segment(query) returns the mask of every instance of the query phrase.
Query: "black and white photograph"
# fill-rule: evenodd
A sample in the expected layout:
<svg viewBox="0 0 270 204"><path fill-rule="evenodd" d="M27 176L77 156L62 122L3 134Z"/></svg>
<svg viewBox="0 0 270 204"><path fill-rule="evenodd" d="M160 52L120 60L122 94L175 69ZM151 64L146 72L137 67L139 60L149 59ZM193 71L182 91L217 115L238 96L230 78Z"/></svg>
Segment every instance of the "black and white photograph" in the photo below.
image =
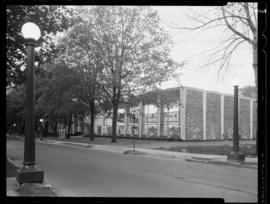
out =
<svg viewBox="0 0 270 204"><path fill-rule="evenodd" d="M267 11L260 9L257 2L229 2L222 5L194 6L182 5L6 5L6 127L6 197L139 198L155 198L220 199L227 203L256 203L260 200L258 190L258 171L265 171L258 168L259 152L258 131L258 69L264 68L258 64L259 14Z"/></svg>

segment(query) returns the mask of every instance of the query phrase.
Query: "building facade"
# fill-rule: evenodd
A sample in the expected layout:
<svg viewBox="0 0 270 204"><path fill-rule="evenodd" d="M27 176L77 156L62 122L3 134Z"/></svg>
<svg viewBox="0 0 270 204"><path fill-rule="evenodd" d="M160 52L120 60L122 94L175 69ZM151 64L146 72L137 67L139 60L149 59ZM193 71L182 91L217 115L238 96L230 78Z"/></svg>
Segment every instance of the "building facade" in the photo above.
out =
<svg viewBox="0 0 270 204"><path fill-rule="evenodd" d="M129 108L119 109L117 125L117 135L125 137L133 135L140 138L157 137L168 138L172 137L184 140L218 140L231 139L233 134L233 95L227 94L190 87L182 87L171 88L164 91L169 92L176 93L176 97L174 103L169 107L161 103L158 96L156 103L147 104L144 100L140 101L138 106ZM245 97L239 97L239 134L241 139L255 139L256 129L257 126L256 101L253 99ZM112 131L112 121L111 117L106 117L102 115L97 115L95 122L95 135L110 136ZM88 134L88 128L84 127L78 127L84 134Z"/></svg>

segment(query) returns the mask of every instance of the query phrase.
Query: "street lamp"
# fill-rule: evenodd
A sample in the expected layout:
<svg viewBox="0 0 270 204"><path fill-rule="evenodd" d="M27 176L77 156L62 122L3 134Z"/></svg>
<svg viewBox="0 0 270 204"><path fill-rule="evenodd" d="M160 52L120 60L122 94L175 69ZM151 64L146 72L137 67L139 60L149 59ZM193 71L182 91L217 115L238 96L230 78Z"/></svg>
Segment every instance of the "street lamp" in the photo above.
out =
<svg viewBox="0 0 270 204"><path fill-rule="evenodd" d="M27 65L26 72L27 76L26 83L26 106L25 125L24 148L24 157L23 168L18 171L17 174L16 179L19 184L26 183L42 183L44 179L44 172L36 168L35 163L36 165L35 158L35 101L34 70L34 48L36 42L41 36L39 27L35 23L27 22L22 27L22 34L26 41L27 49Z"/></svg>
<svg viewBox="0 0 270 204"><path fill-rule="evenodd" d="M15 133L16 128L16 124L14 122L12 130L13 128L13 131L12 131L15 137L16 137L16 131Z"/></svg>
<svg viewBox="0 0 270 204"><path fill-rule="evenodd" d="M40 140L43 140L44 135L45 131L44 133L44 127L45 129L44 124L45 120L42 118L39 120L41 124L40 129L41 130L40 133Z"/></svg>
<svg viewBox="0 0 270 204"><path fill-rule="evenodd" d="M238 83L237 79L235 79L233 84L234 86L234 110L233 115L234 113L233 120L233 151L227 155L227 160L230 161L244 162L245 160L245 155L240 152L239 151L239 135L238 122L239 124L238 117Z"/></svg>

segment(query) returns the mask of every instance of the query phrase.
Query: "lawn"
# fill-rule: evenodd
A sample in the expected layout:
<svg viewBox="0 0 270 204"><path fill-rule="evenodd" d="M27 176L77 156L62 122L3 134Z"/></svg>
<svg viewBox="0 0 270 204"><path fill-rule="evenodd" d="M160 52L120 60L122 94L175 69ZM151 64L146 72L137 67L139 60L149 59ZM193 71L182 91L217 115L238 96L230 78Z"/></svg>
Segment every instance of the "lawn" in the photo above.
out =
<svg viewBox="0 0 270 204"><path fill-rule="evenodd" d="M163 150L179 152L199 153L202 154L209 154L222 155L226 155L231 152L232 152L232 146L228 145L210 145L208 146L188 146L184 147L182 146L178 146L166 148L160 147L162 148L157 148L155 149ZM240 152L244 153L247 156L252 157L256 157L256 145L254 144L242 144L244 145L240 145Z"/></svg>
<svg viewBox="0 0 270 204"><path fill-rule="evenodd" d="M205 154L226 155L232 151L232 141L169 141L151 140L147 140L135 139L136 147L156 149L169 151L184 152L194 153ZM111 143L111 137L95 137L94 141L90 141L89 137L81 137L73 136L69 139L52 137L46 137L46 139L59 141L83 143L97 145L121 146L127 147L131 146L133 142L132 139L122 138L117 138L117 143ZM240 151L247 156L252 157L256 157L256 148L255 141L246 141L242 140L244 141L240 141ZM22 139L22 137L18 137L15 139Z"/></svg>

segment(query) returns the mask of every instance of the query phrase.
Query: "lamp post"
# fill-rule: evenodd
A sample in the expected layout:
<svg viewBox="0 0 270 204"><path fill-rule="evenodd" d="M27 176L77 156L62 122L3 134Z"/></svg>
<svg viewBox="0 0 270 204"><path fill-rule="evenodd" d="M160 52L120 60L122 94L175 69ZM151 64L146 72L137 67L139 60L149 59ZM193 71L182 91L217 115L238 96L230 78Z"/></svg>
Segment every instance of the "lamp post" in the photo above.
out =
<svg viewBox="0 0 270 204"><path fill-rule="evenodd" d="M27 68L26 72L27 76L26 83L26 107L25 124L24 147L24 157L23 168L18 171L16 178L17 182L21 185L23 183L42 183L44 179L44 172L36 168L35 163L36 165L35 158L35 96L34 75L35 77L34 70L34 47L36 42L40 37L40 30L36 24L28 22L22 26L22 34L26 41L27 47Z"/></svg>
<svg viewBox="0 0 270 204"><path fill-rule="evenodd" d="M227 160L230 161L244 162L245 160L245 155L240 152L239 151L239 135L238 122L239 124L238 115L238 83L234 83L234 100L233 125L233 151L227 155Z"/></svg>

